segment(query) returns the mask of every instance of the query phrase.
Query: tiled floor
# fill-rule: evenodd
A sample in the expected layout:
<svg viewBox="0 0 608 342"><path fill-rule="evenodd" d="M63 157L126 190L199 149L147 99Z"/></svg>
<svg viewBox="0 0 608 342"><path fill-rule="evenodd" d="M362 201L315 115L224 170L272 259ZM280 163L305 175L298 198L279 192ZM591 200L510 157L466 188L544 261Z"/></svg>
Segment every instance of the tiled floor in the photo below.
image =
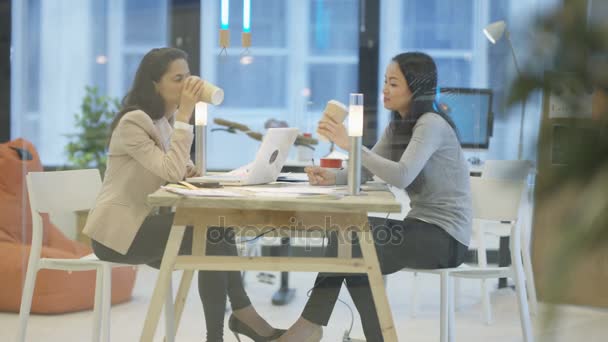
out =
<svg viewBox="0 0 608 342"><path fill-rule="evenodd" d="M522 341L514 292L509 289L494 291L492 295L494 320L493 325L482 324L477 282L464 280L461 287L460 308L456 313L456 341ZM412 277L410 273L401 272L388 277L388 295L400 341L439 341L439 279L433 275L420 275L419 313L415 319L409 316L409 291ZM541 328L541 316L534 317L534 325L538 341L581 342L608 341L608 310L573 307L559 307L560 315L558 323L549 327ZM307 291L314 281L314 273L291 273L290 283L297 291L295 301L284 307L271 306L270 299L278 285L270 285L257 282L255 272L249 272L247 278L247 290L258 311L274 326L286 328L298 317L305 303ZM112 307L112 341L138 341L143 322L158 271L142 266L139 273L133 300L129 303ZM91 311L71 314L47 316L31 316L27 341L52 341L73 342L90 341ZM204 341L204 318L196 290L193 285L176 341ZM329 325L324 331L323 341L341 341L344 333L350 326L351 320L349 310L344 304L339 303L336 307ZM17 314L0 313L0 341L13 341L18 321ZM356 315L351 337L363 337L359 320ZM235 337L225 328L225 341L236 341ZM347 291L343 290L341 297L353 307ZM161 340L162 320L157 333L157 340ZM178 282L178 272L174 279Z"/></svg>

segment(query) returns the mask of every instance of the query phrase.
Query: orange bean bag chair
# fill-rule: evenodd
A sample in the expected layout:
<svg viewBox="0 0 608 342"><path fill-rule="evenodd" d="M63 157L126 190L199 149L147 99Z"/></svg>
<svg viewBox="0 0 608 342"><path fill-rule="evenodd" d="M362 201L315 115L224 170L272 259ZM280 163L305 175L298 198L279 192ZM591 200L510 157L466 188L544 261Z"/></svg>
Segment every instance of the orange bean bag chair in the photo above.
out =
<svg viewBox="0 0 608 342"><path fill-rule="evenodd" d="M21 138L0 145L0 311L19 312L23 286L29 257L32 234L32 220L24 175L31 171L42 171L43 169L37 152L31 143ZM51 314L79 311L93 308L96 277L95 271L85 271L71 272L45 269L38 272L32 303L32 313ZM91 248L79 242L68 239L49 219L48 215L43 215L43 245L40 257L75 259L93 253ZM132 266L114 268L112 274L112 304L119 303L130 300L137 272Z"/></svg>

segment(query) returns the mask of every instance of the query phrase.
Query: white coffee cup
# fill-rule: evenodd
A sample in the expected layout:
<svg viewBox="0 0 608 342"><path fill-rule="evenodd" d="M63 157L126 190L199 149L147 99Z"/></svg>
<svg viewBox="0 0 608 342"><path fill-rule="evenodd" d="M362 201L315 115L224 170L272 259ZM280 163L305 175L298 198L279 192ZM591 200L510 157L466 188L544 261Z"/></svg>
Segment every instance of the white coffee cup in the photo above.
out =
<svg viewBox="0 0 608 342"><path fill-rule="evenodd" d="M348 112L347 107L342 103L336 100L329 100L323 112L323 116L319 122L327 121L331 119L332 120L338 123L342 123L346 117ZM330 142L328 138L320 134L317 127L317 134L319 135L319 139L326 142Z"/></svg>
<svg viewBox="0 0 608 342"><path fill-rule="evenodd" d="M222 103L224 99L224 91L220 88L213 84L207 81L204 81L204 85L203 90L201 97L201 101L214 105L218 105Z"/></svg>

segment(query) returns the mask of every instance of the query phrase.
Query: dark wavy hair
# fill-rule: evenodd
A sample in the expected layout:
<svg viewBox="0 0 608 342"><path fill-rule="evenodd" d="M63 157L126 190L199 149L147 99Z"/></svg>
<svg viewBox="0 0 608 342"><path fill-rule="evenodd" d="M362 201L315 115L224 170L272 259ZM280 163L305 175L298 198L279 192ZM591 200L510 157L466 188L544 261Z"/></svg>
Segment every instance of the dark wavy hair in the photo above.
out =
<svg viewBox="0 0 608 342"><path fill-rule="evenodd" d="M409 112L403 119L397 111L392 111L389 128L392 134L392 159L396 161L400 158L408 144L413 132L414 127L419 118L424 114L430 112L436 113L446 120L453 129L457 133L456 127L452 119L444 112L440 108L436 102L436 96L438 91L437 82L438 84L437 68L435 62L429 55L419 52L400 53L390 60L396 63L404 76L412 95Z"/></svg>
<svg viewBox="0 0 608 342"><path fill-rule="evenodd" d="M130 89L122 101L120 110L115 117L111 125L110 139L114 130L123 116L128 112L135 110L142 110L154 120L162 118L165 114L165 103L163 99L156 90L154 83L159 82L162 76L166 73L170 63L176 60L181 59L187 60L188 56L185 51L175 48L166 47L153 49L144 56L137 69L133 83Z"/></svg>

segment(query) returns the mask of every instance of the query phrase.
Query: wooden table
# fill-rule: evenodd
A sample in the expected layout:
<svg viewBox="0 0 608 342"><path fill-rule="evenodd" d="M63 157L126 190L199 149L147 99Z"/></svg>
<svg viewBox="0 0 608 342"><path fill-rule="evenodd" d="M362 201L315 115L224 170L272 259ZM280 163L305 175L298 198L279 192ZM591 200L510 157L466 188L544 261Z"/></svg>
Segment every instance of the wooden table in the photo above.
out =
<svg viewBox="0 0 608 342"><path fill-rule="evenodd" d="M389 190L365 191L359 196L348 196L338 199L301 198L233 197L189 197L173 194L161 189L150 195L147 200L151 206L176 207L174 222L168 241L140 340L146 342L153 340L160 314L170 289L172 270L184 270L174 305L175 323L167 329L167 340L172 341L178 326L194 270L224 270L229 271L252 270L316 272L367 273L385 341L398 341L390 310L367 216L367 212L400 212L401 206ZM205 256L207 227L237 227L242 230L264 232L276 227L273 236L313 235L321 236L331 230L337 231L339 237L338 258L210 256ZM192 255L177 256L186 226L194 226ZM350 231L358 235L363 258L351 258Z"/></svg>

